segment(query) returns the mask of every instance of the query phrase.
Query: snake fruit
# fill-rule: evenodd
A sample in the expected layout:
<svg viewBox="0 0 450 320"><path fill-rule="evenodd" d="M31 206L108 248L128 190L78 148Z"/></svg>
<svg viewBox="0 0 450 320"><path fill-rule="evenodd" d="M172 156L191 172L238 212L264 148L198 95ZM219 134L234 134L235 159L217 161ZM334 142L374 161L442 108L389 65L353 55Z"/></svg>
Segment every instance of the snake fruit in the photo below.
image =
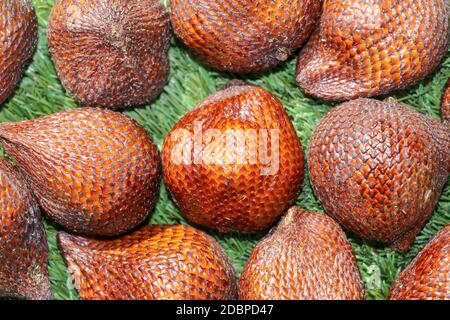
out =
<svg viewBox="0 0 450 320"><path fill-rule="evenodd" d="M57 0L50 16L47 30L49 49L59 77L63 85L76 101L85 106L110 108L116 109L145 104L153 100L160 94L168 79L169 65L168 57L169 43L171 33L169 15L159 0Z"/></svg>
<svg viewBox="0 0 450 320"><path fill-rule="evenodd" d="M31 59L37 45L37 37L38 27L36 17L31 0L2 0L0 3L0 105L10 96L20 80L27 64Z"/></svg>
<svg viewBox="0 0 450 320"><path fill-rule="evenodd" d="M449 174L450 136L445 126L437 121L391 99L383 101L362 98L341 105L331 110L322 120L313 134L310 145L308 159L310 178L315 194L321 201L327 212L345 228L368 240L389 244L394 249L400 251L407 250L432 213Z"/></svg>
<svg viewBox="0 0 450 320"><path fill-rule="evenodd" d="M234 82L227 88L205 99L179 121L165 139L162 154L164 180L169 189L174 200L189 221L224 233L235 231L247 233L254 233L270 227L292 203L300 189L303 180L304 156L301 144L294 128L280 101L268 91L256 86Z"/></svg>
<svg viewBox="0 0 450 320"><path fill-rule="evenodd" d="M277 227L255 247L245 267L239 282L239 299L260 300L357 300L364 299L364 288L351 246L340 226L329 217L319 213L305 211L295 207L290 209Z"/></svg>
<svg viewBox="0 0 450 320"><path fill-rule="evenodd" d="M450 225L446 227L435 236L403 272L399 275L391 289L390 294L390 299L395 300L450 300Z"/></svg>
<svg viewBox="0 0 450 320"><path fill-rule="evenodd" d="M71 232L102 236L114 236L128 231L144 221L155 203L159 189L161 170L159 154L151 136L136 122L123 114L103 109L91 108L79 108L50 115L41 118L14 123L0 123L0 142L22 172L45 212L50 218Z"/></svg>
<svg viewBox="0 0 450 320"><path fill-rule="evenodd" d="M2 157L0 163L0 204L1 208L0 217L0 297L9 297L33 299L51 299L50 281L48 277L47 266L48 250L46 234L42 222L38 206L21 175Z"/></svg>
<svg viewBox="0 0 450 320"><path fill-rule="evenodd" d="M68 267L81 298L86 299L131 300L140 299L157 300L201 299L233 299L236 295L236 282L234 270L224 251L215 240L206 234L191 227L178 225L151 225L115 240L95 240L72 235L62 232L58 233L58 246Z"/></svg>
<svg viewBox="0 0 450 320"><path fill-rule="evenodd" d="M450 40L449 18L450 8L445 0L325 0L320 24L298 58L296 80L298 84L306 93L324 100L339 101L383 95L395 90L404 89L416 84L438 67L447 52Z"/></svg>
<svg viewBox="0 0 450 320"><path fill-rule="evenodd" d="M204 63L219 70L238 73L249 73L260 72L274 67L283 61L287 60L307 39L313 30L321 12L322 0L297 0L283 1L261 0L232 0L228 1L218 0L171 0L171 19L174 31L177 35Z"/></svg>

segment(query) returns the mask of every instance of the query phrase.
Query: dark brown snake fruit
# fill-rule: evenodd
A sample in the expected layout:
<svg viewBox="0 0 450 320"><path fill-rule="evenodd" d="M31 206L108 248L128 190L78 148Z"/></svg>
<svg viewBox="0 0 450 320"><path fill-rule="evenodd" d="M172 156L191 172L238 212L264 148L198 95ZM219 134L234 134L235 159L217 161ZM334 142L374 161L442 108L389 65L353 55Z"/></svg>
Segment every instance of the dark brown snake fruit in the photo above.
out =
<svg viewBox="0 0 450 320"><path fill-rule="evenodd" d="M236 295L236 280L234 270L226 254L216 241L206 234L191 227L179 225L151 225L115 240L97 240L74 236L63 232L58 234L58 244L80 295L82 299L132 300L139 299L152 300L193 299L197 300L216 299L234 299Z"/></svg>
<svg viewBox="0 0 450 320"><path fill-rule="evenodd" d="M224 232L236 232L253 233L269 228L292 204L301 188L304 174L304 155L300 141L289 117L280 101L269 92L260 87L244 84L234 81L229 87L214 94L204 100L178 122L165 139L162 152L164 180L174 200L186 217L196 224Z"/></svg>
<svg viewBox="0 0 450 320"><path fill-rule="evenodd" d="M395 300L450 300L450 225L447 226L435 236L403 272L399 275L391 289L390 294L390 299Z"/></svg>
<svg viewBox="0 0 450 320"><path fill-rule="evenodd" d="M262 0L171 0L171 19L174 30L178 37L205 63L219 70L240 73L250 73L263 71L271 68L288 59L307 39L313 30L320 15L321 11L322 0L296 0L284 1Z"/></svg>
<svg viewBox="0 0 450 320"><path fill-rule="evenodd" d="M256 246L249 259L240 279L238 292L240 299L263 300L356 300L364 299L364 288L351 246L339 225L329 217L320 213L308 212L295 207L289 210L287 214L276 228Z"/></svg>
<svg viewBox="0 0 450 320"><path fill-rule="evenodd" d="M325 100L341 101L362 97L369 97L386 94L392 91L404 89L416 84L438 67L447 52L450 41L449 17L450 8L445 0L325 0L320 24L298 58L296 81L305 92L315 97Z"/></svg>
<svg viewBox="0 0 450 320"><path fill-rule="evenodd" d="M38 206L21 175L4 158L0 158L0 286L0 297L10 297L32 299L51 299L50 281L48 277L47 266L48 251L46 234L42 223Z"/></svg>
<svg viewBox="0 0 450 320"><path fill-rule="evenodd" d="M384 101L368 99L358 99L341 105L331 110L322 120L313 134L310 145L308 159L310 178L315 194L321 201L327 212L345 228L366 239L391 245L393 249L401 251L407 250L432 213L449 174L450 140L449 132L445 126L437 121L391 99Z"/></svg>
<svg viewBox="0 0 450 320"><path fill-rule="evenodd" d="M37 44L37 37L38 27L36 17L31 0L0 0L0 105L9 97L20 80L27 64L31 60Z"/></svg>
<svg viewBox="0 0 450 320"><path fill-rule="evenodd" d="M160 158L157 148L148 132L134 120L120 113L96 108L80 108L54 114L40 118L16 123L0 123L0 142L22 172L45 212L50 218L72 232L102 236L114 236L128 231L143 222L156 202L159 188L161 171Z"/></svg>
<svg viewBox="0 0 450 320"><path fill-rule="evenodd" d="M80 103L86 106L111 108L116 109L145 104L155 99L161 92L167 81L169 69L168 52L171 33L170 28L169 14L159 0L57 0L49 18L48 31L49 48L59 77L66 90Z"/></svg>

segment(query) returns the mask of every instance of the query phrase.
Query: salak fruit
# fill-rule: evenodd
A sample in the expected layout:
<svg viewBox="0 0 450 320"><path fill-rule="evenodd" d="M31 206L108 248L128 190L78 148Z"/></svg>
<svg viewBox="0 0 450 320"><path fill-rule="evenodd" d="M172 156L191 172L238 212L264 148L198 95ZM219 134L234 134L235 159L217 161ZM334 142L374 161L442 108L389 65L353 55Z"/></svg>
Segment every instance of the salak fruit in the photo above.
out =
<svg viewBox="0 0 450 320"><path fill-rule="evenodd" d="M215 240L206 234L191 227L179 225L151 225L115 240L95 240L72 235L62 232L58 233L58 245L71 274L77 289L82 299L132 300L195 299L233 299L236 295L236 280L234 270L224 251Z"/></svg>
<svg viewBox="0 0 450 320"><path fill-rule="evenodd" d="M31 60L37 44L37 37L38 27L36 17L31 0L1 0L0 3L0 104L9 97L20 80L27 64Z"/></svg>
<svg viewBox="0 0 450 320"><path fill-rule="evenodd" d="M438 67L447 52L450 41L449 9L447 0L387 0L325 0L320 24L298 58L296 81L303 90L312 96L326 100L342 101L362 97L369 97L386 94L394 90L404 89L417 83Z"/></svg>
<svg viewBox="0 0 450 320"><path fill-rule="evenodd" d="M175 32L182 41L204 62L208 65L223 71L242 73L260 72L271 68L288 59L294 51L303 45L313 30L321 12L322 0L297 0L283 1L261 0L171 0L171 20Z"/></svg>
<svg viewBox="0 0 450 320"><path fill-rule="evenodd" d="M281 102L269 92L259 87L237 82L233 82L225 89L205 99L179 121L165 139L162 152L164 178L174 200L186 217L194 223L223 232L235 231L247 233L257 232L270 227L293 202L301 187L304 173L304 154L295 130Z"/></svg>
<svg viewBox="0 0 450 320"><path fill-rule="evenodd" d="M110 108L115 109L144 104L150 102L160 94L167 81L169 69L168 52L171 32L169 14L159 0L57 0L50 16L47 30L49 47L58 75L64 87L77 101L85 106Z"/></svg>
<svg viewBox="0 0 450 320"><path fill-rule="evenodd" d="M161 172L160 158L157 148L148 132L136 122L123 114L103 109L93 108L80 108L62 112L36 119L13 123L0 123L0 142L22 172L46 214L56 222L72 232L101 236L114 236L130 230L144 221L155 203L158 194Z"/></svg>
<svg viewBox="0 0 450 320"><path fill-rule="evenodd" d="M0 158L0 205L1 209L0 216L0 297L9 297L33 299L51 299L50 281L48 277L47 266L48 252L47 239L38 206L21 175L4 158Z"/></svg>
<svg viewBox="0 0 450 320"><path fill-rule="evenodd" d="M384 101L360 99L345 103L332 109L322 120L315 130L310 143L308 159L310 178L315 194L321 201L327 213L337 220L343 227L366 239L391 245L393 249L401 251L407 250L432 213L449 174L450 138L447 128L441 123L391 99Z"/></svg>
<svg viewBox="0 0 450 320"><path fill-rule="evenodd" d="M364 288L352 248L340 226L329 217L321 213L309 212L293 207L288 212L277 227L255 247L243 271L238 287L239 298L253 300L341 300L348 299L355 300L364 299Z"/></svg>
<svg viewBox="0 0 450 320"><path fill-rule="evenodd" d="M404 271L399 275L391 289L390 294L390 299L395 300L450 300L450 224L437 234L426 246Z"/></svg>

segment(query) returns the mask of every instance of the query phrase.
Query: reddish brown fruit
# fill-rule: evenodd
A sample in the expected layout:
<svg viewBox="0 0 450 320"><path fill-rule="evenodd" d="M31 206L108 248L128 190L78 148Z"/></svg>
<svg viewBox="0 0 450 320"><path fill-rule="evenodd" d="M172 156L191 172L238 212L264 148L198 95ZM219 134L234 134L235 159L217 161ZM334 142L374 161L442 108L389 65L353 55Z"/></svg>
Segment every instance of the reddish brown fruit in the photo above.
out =
<svg viewBox="0 0 450 320"><path fill-rule="evenodd" d="M37 44L37 32L38 30L37 21L31 0L1 0L0 3L0 105L9 97L20 80L27 64L31 60Z"/></svg>
<svg viewBox="0 0 450 320"><path fill-rule="evenodd" d="M310 178L315 194L322 202L327 212L347 229L367 239L392 245L393 249L403 251L408 249L418 233L432 213L449 174L450 138L445 126L433 119L423 115L391 99L383 102L369 99L360 99L340 105L329 112L316 129L311 140L308 158Z"/></svg>
<svg viewBox="0 0 450 320"><path fill-rule="evenodd" d="M436 235L403 272L399 275L391 289L390 294L390 299L395 300L450 300L450 224Z"/></svg>
<svg viewBox="0 0 450 320"><path fill-rule="evenodd" d="M353 99L359 97L370 97L389 93L394 90L404 89L417 83L439 66L447 51L450 42L449 31L449 9L446 4L446 0L408 0L396 1L366 0L325 0L320 25L298 58L296 79L299 86L309 94L318 98L337 101Z"/></svg>
<svg viewBox="0 0 450 320"><path fill-rule="evenodd" d="M216 241L206 234L191 227L178 225L151 225L116 240L97 240L74 236L64 233L58 233L58 244L80 295L81 299L150 299L234 299L236 294L236 280L233 268L226 254Z"/></svg>
<svg viewBox="0 0 450 320"><path fill-rule="evenodd" d="M48 249L46 236L37 205L22 177L4 158L0 158L0 205L1 209L0 216L0 296L33 299L51 299L52 295L47 270Z"/></svg>
<svg viewBox="0 0 450 320"><path fill-rule="evenodd" d="M322 0L297 0L283 1L261 0L232 0L228 1L218 0L171 0L171 20L175 32L182 41L204 62L208 65L223 71L242 73L258 72L269 69L288 59L292 53L304 43L312 31L321 13Z"/></svg>
<svg viewBox="0 0 450 320"><path fill-rule="evenodd" d="M329 217L319 213L309 212L293 207L274 230L256 246L249 259L240 279L238 292L240 299L257 300L330 300L348 300L364 299L364 288L351 246L340 226Z"/></svg>
<svg viewBox="0 0 450 320"><path fill-rule="evenodd" d="M168 55L170 35L170 26L169 15L159 0L57 0L49 18L48 31L49 48L59 77L64 87L79 103L89 106L98 106L116 109L148 103L157 97L161 92L168 79L169 66Z"/></svg>
<svg viewBox="0 0 450 320"><path fill-rule="evenodd" d="M165 182L178 206L188 219L194 223L224 232L236 231L249 233L257 232L270 227L291 204L299 191L303 180L304 156L301 145L291 121L279 100L261 87L237 84L208 97L177 123L165 140L162 155Z"/></svg>
<svg viewBox="0 0 450 320"><path fill-rule="evenodd" d="M443 97L443 99L441 107L441 113L442 119L446 122L450 123L450 79L449 79L446 85Z"/></svg>
<svg viewBox="0 0 450 320"><path fill-rule="evenodd" d="M53 220L72 232L104 236L112 236L126 232L143 222L156 201L160 180L160 160L158 151L150 135L136 122L123 114L95 108L81 108L62 112L36 119L14 123L0 123L0 141L25 176L43 209Z"/></svg>

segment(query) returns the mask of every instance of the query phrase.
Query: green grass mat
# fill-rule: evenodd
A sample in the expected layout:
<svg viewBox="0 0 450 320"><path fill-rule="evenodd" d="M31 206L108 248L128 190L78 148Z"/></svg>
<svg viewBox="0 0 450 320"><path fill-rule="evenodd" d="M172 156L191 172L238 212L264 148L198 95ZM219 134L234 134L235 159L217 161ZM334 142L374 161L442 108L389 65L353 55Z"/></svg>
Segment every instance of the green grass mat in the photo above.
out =
<svg viewBox="0 0 450 320"><path fill-rule="evenodd" d="M171 70L170 81L160 98L150 105L126 111L126 113L141 123L153 136L160 147L165 136L175 123L188 111L206 96L216 91L234 76L209 70L191 57L181 43L173 38L170 54ZM34 118L62 110L76 107L74 101L66 94L58 80L47 49L46 32L47 20L54 0L34 0L36 10L39 20L39 45L33 61L19 87L12 98L0 108L0 121L15 121ZM448 182L433 216L424 229L418 236L412 249L407 254L400 254L383 247L375 247L349 235L353 246L366 287L368 299L385 299L390 286L398 273L405 267L434 234L445 225L450 223L450 188ZM294 83L295 57L271 73L245 78L250 82L266 88L278 97L284 104L296 128L297 132L306 151L310 137L316 125L332 105L320 102L306 96ZM395 94L396 98L421 112L439 119L440 115L439 107L444 85L450 74L450 53L440 69L420 84L410 90ZM46 223L50 247L49 268L54 294L57 299L77 299L77 293L72 287L66 268L56 247L55 238L56 230ZM253 247L263 235L250 236L240 235L222 235L211 233L226 250L233 262L239 275ZM171 200L163 186L156 209L150 219L150 223L187 223ZM304 209L314 210L323 212L323 208L313 194L307 176L302 191L297 200L297 204Z"/></svg>

